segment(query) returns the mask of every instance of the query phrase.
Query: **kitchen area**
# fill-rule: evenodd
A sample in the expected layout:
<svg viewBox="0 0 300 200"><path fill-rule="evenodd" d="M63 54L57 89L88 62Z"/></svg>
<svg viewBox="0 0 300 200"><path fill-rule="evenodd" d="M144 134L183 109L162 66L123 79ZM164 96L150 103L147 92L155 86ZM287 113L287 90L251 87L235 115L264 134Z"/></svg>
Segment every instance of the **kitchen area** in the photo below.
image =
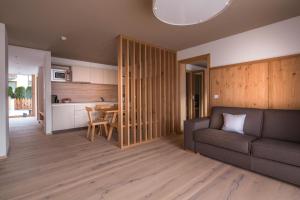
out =
<svg viewBox="0 0 300 200"><path fill-rule="evenodd" d="M117 107L118 92L117 85L117 67L113 66L86 62L60 58L52 58L51 76L52 110L52 129L53 133L61 132L67 130L79 128L88 127L89 118L88 117L87 107L91 108L95 108L98 106L104 106Z"/></svg>

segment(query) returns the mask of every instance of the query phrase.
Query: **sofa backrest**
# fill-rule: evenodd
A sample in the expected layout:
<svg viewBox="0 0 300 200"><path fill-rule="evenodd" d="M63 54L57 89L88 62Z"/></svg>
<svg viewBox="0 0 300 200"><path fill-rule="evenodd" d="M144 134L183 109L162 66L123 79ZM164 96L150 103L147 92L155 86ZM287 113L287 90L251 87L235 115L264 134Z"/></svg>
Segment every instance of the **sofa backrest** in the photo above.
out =
<svg viewBox="0 0 300 200"><path fill-rule="evenodd" d="M262 137L289 141L296 142L300 142L300 110L265 110L264 115L264 121L263 128Z"/></svg>
<svg viewBox="0 0 300 200"><path fill-rule="evenodd" d="M261 109L244 108L226 107L213 107L212 110L210 125L210 128L219 129L221 129L223 125L223 113L236 114L246 114L246 117L244 125L244 131L246 135L250 135L258 137L262 136L261 135L263 119L263 110Z"/></svg>

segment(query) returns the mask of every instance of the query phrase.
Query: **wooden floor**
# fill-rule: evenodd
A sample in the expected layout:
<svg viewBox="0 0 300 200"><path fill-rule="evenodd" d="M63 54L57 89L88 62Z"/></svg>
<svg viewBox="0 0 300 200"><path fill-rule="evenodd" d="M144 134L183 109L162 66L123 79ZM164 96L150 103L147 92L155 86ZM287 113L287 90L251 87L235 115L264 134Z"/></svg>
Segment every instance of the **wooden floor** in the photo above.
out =
<svg viewBox="0 0 300 200"><path fill-rule="evenodd" d="M300 199L300 188L244 170L189 152L182 150L182 136L178 136L159 140L123 151L109 143L101 137L97 137L95 143L91 143L84 138L85 130L76 131L48 136L43 135L38 125L31 121L30 126L24 127L20 122L11 128L11 147L8 159L0 161L0 200L17 199L73 199L119 199L123 200L144 199L162 200L173 199L201 199L208 200L212 199L261 200L281 200Z"/></svg>

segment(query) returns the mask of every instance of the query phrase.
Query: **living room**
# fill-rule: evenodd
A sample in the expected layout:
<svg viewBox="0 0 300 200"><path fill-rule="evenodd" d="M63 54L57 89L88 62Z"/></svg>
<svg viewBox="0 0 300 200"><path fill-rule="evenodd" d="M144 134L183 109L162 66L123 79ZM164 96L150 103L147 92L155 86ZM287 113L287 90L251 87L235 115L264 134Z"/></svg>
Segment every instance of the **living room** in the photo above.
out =
<svg viewBox="0 0 300 200"><path fill-rule="evenodd" d="M0 117L0 199L221 199L300 199L300 193L300 30L300 3L295 0L275 0L258 1L226 0L218 2L203 0L176 1L160 0L147 1L125 0L72 2L67 0L42 2L36 0L21 2L13 0L0 3L0 81ZM12 129L8 115L9 105L8 81L11 57L18 57L23 61L34 57L40 53L41 85L40 111L37 107L34 123L24 124L17 129ZM8 49L17 49L27 54L17 55ZM105 113L103 119L96 114ZM112 107L100 109L103 105Z"/></svg>

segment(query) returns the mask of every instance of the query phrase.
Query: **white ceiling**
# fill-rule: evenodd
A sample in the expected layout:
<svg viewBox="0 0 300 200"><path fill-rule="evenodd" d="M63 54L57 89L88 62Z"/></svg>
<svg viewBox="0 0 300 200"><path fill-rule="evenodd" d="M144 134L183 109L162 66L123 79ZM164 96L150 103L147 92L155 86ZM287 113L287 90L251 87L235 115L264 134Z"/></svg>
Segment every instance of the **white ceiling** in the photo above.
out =
<svg viewBox="0 0 300 200"><path fill-rule="evenodd" d="M15 74L26 75L37 74L38 72L38 68L43 66L44 65L45 55L45 51L27 48L14 46L9 45L8 48L8 61L9 65L8 68L9 74Z"/></svg>

